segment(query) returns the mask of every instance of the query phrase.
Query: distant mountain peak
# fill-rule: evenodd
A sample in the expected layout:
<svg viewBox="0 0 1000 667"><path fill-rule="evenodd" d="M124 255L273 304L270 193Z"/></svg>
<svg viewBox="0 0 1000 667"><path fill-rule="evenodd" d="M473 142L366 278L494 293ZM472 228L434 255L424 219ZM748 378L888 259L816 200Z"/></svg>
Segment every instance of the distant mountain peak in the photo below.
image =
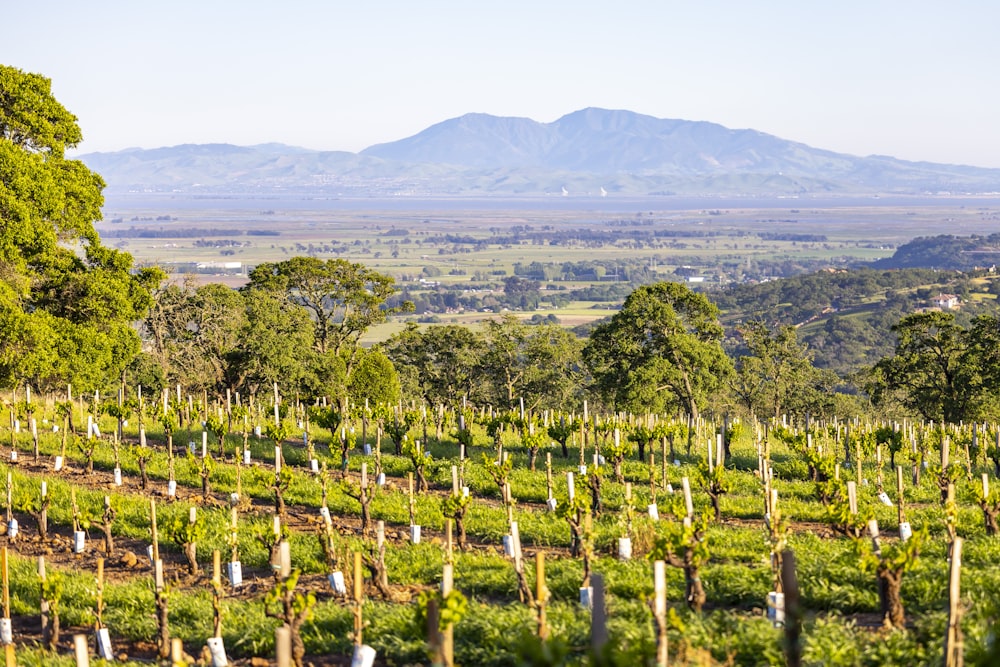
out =
<svg viewBox="0 0 1000 667"><path fill-rule="evenodd" d="M207 187L220 189L275 188L378 194L402 192L432 195L541 195L552 192L626 194L758 194L857 193L1000 192L1000 170L902 161L880 156L867 158L830 152L751 129L731 129L711 122L665 119L626 110L586 107L544 124L528 118L472 112L437 123L410 137L369 147L358 153L319 151L270 143L244 147L227 144L188 144L166 148L83 155L79 158L103 175L112 189Z"/></svg>

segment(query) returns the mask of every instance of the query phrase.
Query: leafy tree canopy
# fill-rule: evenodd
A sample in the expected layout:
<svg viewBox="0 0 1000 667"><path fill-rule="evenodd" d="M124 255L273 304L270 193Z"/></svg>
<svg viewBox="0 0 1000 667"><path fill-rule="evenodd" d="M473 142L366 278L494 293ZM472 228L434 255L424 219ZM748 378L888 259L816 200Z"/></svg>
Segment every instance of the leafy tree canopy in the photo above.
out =
<svg viewBox="0 0 1000 667"><path fill-rule="evenodd" d="M696 293L679 283L662 282L640 287L630 294L617 314L595 328L584 350L584 358L593 376L595 388L613 408L641 411L670 409L683 410L696 418L712 395L723 387L732 372L732 364L721 347L723 329L718 320L718 309L704 295Z"/></svg>
<svg viewBox="0 0 1000 667"><path fill-rule="evenodd" d="M130 323L141 318L151 302L150 291L164 276L157 268L133 272L131 255L102 246L93 222L101 219L103 180L78 161L65 159L65 149L75 147L83 138L75 118L52 95L49 79L0 64L0 294L0 386L11 387L26 382L45 389L70 383L83 390L98 387L119 375L139 350L139 338Z"/></svg>
<svg viewBox="0 0 1000 667"><path fill-rule="evenodd" d="M285 261L258 265L250 274L250 288L265 289L284 293L292 302L303 306L309 311L314 323L316 347L320 353L334 352L344 357L349 375L357 355L359 339L371 327L385 321L389 315L413 310L412 302L404 302L392 308L386 304L395 292L394 279L362 265L338 258L324 261L317 258L299 256Z"/></svg>

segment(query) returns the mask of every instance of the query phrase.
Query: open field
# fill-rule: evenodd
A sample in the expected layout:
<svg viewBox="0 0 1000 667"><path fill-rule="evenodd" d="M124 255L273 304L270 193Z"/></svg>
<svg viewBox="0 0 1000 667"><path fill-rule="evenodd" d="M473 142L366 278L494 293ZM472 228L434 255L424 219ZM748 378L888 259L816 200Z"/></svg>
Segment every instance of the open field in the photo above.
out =
<svg viewBox="0 0 1000 667"><path fill-rule="evenodd" d="M491 305L504 290L504 279L516 275L538 282L538 306L514 309L520 317L554 315L564 327L588 323L608 314L599 304L615 307L625 292L607 292L617 281L633 285L663 279L687 279L694 289L712 289L725 284L768 279L831 266L846 266L891 255L895 246L919 235L989 233L1000 223L1000 199L817 199L729 200L682 198L638 199L404 200L189 197L134 194L107 201L104 221L97 226L106 243L129 251L139 264L159 264L179 278L191 274L197 282L221 282L234 287L244 284L248 270L261 262L284 260L296 255L345 258L393 276L408 298L438 295L438 302L426 302L409 318L469 324L494 316L499 307ZM399 326L395 324L369 331L365 343L382 340ZM440 297L448 292L461 298L461 305L445 309ZM583 303L572 292L590 287L599 289Z"/></svg>
<svg viewBox="0 0 1000 667"><path fill-rule="evenodd" d="M556 263L590 260L610 263L639 260L664 273L680 265L717 266L725 261L850 258L868 260L889 255L895 245L919 235L985 233L995 230L1000 218L1000 200L983 200L845 201L772 200L768 202L712 200L592 200L583 202L426 200L408 201L346 200L196 199L136 195L107 201L104 221L97 226L107 242L130 251L138 261L169 265L180 262L238 261L250 266L302 253L349 258L400 278L420 273L424 266L441 268L441 282L461 280L449 270L513 273L513 263ZM822 235L825 241L803 241L763 238L759 235ZM606 232L615 238L589 239L576 230ZM646 232L662 234L655 239L637 242L628 235ZM211 242L242 242L246 247L213 247ZM447 236L485 242L475 247ZM139 234L157 232L158 238L139 238ZM667 208L701 203L700 208ZM183 230L183 235L171 236L171 230ZM512 243L511 233L524 237Z"/></svg>
<svg viewBox="0 0 1000 667"><path fill-rule="evenodd" d="M667 567L668 638L672 664L770 665L782 661L782 631L766 619L768 592L773 590L772 548L794 550L804 619L804 665L939 665L948 605L948 550L955 534L964 540L961 583L966 664L990 664L988 631L1000 603L1000 536L987 534L976 498L982 472L997 485L982 449L965 458L972 433L969 427L949 429L955 506L941 501L940 433L914 427L914 451L897 453L906 512L900 512L896 475L884 450L877 465L875 429L831 425L813 425L809 449L803 431L775 429L765 450L747 427L736 427L716 521L707 477L699 469L718 424L699 427L688 454L682 426L651 445L652 467L626 448L618 481L611 431L591 429L571 436L566 460L557 446L544 445L532 472L524 438L511 421L498 439L512 464L506 475L514 502L508 511L495 478L496 443L486 434L487 419L469 414L471 442L457 485L468 487L471 501L463 518L468 544L453 551L454 585L469 605L454 624L455 662L466 665L603 664L587 661L592 613L578 601L588 567L604 578L611 664L652 664L657 635L649 605L655 589L649 553L662 555L685 514L682 487L690 482L694 518L707 512L698 573L707 597L702 613L687 610L684 570ZM93 449L93 473L86 472L88 447L69 447L62 470L52 470L62 435L49 431L53 409L38 402L34 415L45 428L39 437L37 460L30 434L3 432L5 461L16 449L19 461L0 465L11 479L8 512L19 522L20 536L3 538L11 557L11 611L21 664L62 664L30 645L42 639L38 618L41 587L34 572L40 555L62 587L59 610L64 631L89 633L94 626L96 558L105 557L103 625L109 629L118 654L147 665L157 651L154 579L146 551L151 539L150 499L156 502L171 633L195 657L213 631L212 553L222 553L223 572L218 602L220 635L235 665L275 653L274 630L281 622L267 616L265 598L277 583L269 537L276 506L274 442L251 435L246 439L251 464L239 467L242 425L221 444L189 420L174 425L174 464L170 463L161 430L147 417L150 452L138 449L134 419L117 451L111 436L104 435ZM448 556L445 521L460 456L453 413L448 412L441 437L427 424L427 492L409 495L407 481L417 466L370 422L367 431L371 456L352 446L346 473L312 474L310 455L326 470L340 470L340 445L336 434L311 426L309 451L291 420L289 439L282 444L286 471L281 525L293 568L302 571L295 590L315 597L315 606L301 630L308 661L318 665L346 664L352 650L353 602L332 590L326 575L343 570L351 592L353 552L377 556L373 532L362 531L362 507L356 497L364 464L370 484L370 521L385 521L387 589L381 590L364 569L363 641L378 650L379 664L419 664L427 662L426 632L418 617L422 599L438 589ZM900 629L883 628L865 520L877 519L886 555L902 549L899 521L907 520L920 543L919 558L907 567L901 591L907 619ZM548 641L538 641L536 610L520 601L516 563L504 555L503 541L512 531L508 516L518 523L527 589L536 591L535 554L544 552ZM812 466L831 476L837 463L842 480L857 480L858 515L839 515L841 499L820 503L819 494L838 488L810 481ZM574 473L584 515L592 517L593 531L583 534L583 553L573 556L572 513L547 511L546 498L569 504L569 473ZM784 532L769 532L760 467L760 456L769 456ZM192 507L197 508L196 575L189 570L184 529ZM105 495L115 513L109 524L116 551L109 555L101 530ZM40 484L48 484L47 537L38 536ZM240 559L245 583L233 588L225 575L225 562ZM323 551L323 506L332 515L332 551ZM77 522L83 522L87 545L77 554L71 540ZM632 558L617 559L619 537L631 538ZM860 473L843 461L848 451L865 461ZM231 527L231 493L239 493L237 524ZM267 408L247 421L247 427L269 421ZM595 487L593 456L606 458ZM410 540L410 524L423 526L419 544ZM412 439L425 438L419 419L408 432ZM204 438L212 460L206 465L197 445ZM115 422L100 419L102 433L115 433ZM140 479L139 454L150 479L147 488ZM878 500L883 483L893 506ZM387 475L384 485L373 485L379 469ZM648 505L658 505L659 521L649 516ZM590 463L588 476L580 474L580 460ZM992 443L995 428L978 434ZM546 455L551 456L552 478L546 476ZM169 496L168 479L176 480L177 492ZM546 645L556 658L538 657ZM83 408L73 420L85 424ZM70 650L65 635L58 650Z"/></svg>

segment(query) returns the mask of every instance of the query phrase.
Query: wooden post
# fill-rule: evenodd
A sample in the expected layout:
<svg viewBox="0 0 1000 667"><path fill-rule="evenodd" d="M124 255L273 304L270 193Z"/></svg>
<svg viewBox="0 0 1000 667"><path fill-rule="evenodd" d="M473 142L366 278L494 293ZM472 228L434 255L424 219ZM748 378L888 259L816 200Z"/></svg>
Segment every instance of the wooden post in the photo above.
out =
<svg viewBox="0 0 1000 667"><path fill-rule="evenodd" d="M152 552L152 559L155 564L159 559L157 525L156 510L156 501L151 499L150 504L151 530Z"/></svg>
<svg viewBox="0 0 1000 667"><path fill-rule="evenodd" d="M410 525L416 525L415 514L414 485L413 473L411 471L408 475L408 504L410 520Z"/></svg>
<svg viewBox="0 0 1000 667"><path fill-rule="evenodd" d="M52 630L50 612L50 601L46 599L45 594L46 572L44 556L39 556L37 562L37 571L40 582L40 622L43 645L48 645Z"/></svg>
<svg viewBox="0 0 1000 667"><path fill-rule="evenodd" d="M801 611L799 607L799 597L794 554L791 550L787 550L783 553L782 570L782 589L784 594L785 608L785 636L784 649L787 667L800 667L802 654L801 638Z"/></svg>
<svg viewBox="0 0 1000 667"><path fill-rule="evenodd" d="M222 637L221 608L221 600L223 593L223 589L221 579L221 556L219 550L213 550L213 557L212 583L213 591L213 637Z"/></svg>
<svg viewBox="0 0 1000 667"><path fill-rule="evenodd" d="M949 608L948 613L948 622L944 646L944 661L945 667L961 667L964 663L964 654L963 639L960 624L961 609L960 592L960 580L962 545L963 540L959 537L955 537L952 545L948 595Z"/></svg>
<svg viewBox="0 0 1000 667"><path fill-rule="evenodd" d="M354 589L354 643L357 648L363 644L363 626L362 615L363 593L362 556L360 552L354 552L354 575L353 579Z"/></svg>
<svg viewBox="0 0 1000 667"><path fill-rule="evenodd" d="M902 524L906 521L905 514L905 502L904 493L903 472L902 465L897 465L896 470L897 502L898 523Z"/></svg>
<svg viewBox="0 0 1000 667"><path fill-rule="evenodd" d="M688 519L693 518L693 503L692 499L689 479L686 476L682 478L682 485L686 511Z"/></svg>
<svg viewBox="0 0 1000 667"><path fill-rule="evenodd" d="M861 438L855 438L855 455L856 477L856 482L857 486L861 486L863 481L863 464L861 442Z"/></svg>
<svg viewBox="0 0 1000 667"><path fill-rule="evenodd" d="M95 605L96 617L95 619L96 629L99 630L103 627L103 613L104 603L103 599L104 585L104 558L97 557L96 590L96 596Z"/></svg>
<svg viewBox="0 0 1000 667"><path fill-rule="evenodd" d="M552 475L551 452L546 452L546 471L547 493L547 500L553 498L553 480Z"/></svg>
<svg viewBox="0 0 1000 667"><path fill-rule="evenodd" d="M537 635L540 640L544 641L548 639L549 635L546 616L547 588L545 584L545 567L544 552L538 551L536 554L536 593L535 597L537 609Z"/></svg>
<svg viewBox="0 0 1000 667"><path fill-rule="evenodd" d="M8 548L4 546L0 548L0 570L2 570L2 596L3 618L10 619L9 575L8 552Z"/></svg>
<svg viewBox="0 0 1000 667"><path fill-rule="evenodd" d="M444 629L440 631L440 644L442 661L445 667L454 667L454 625L449 623ZM452 592L454 576L453 569L454 566L450 560L451 554L451 523L449 519L447 522L448 544L446 555L446 562L443 564L441 592L444 599Z"/></svg>

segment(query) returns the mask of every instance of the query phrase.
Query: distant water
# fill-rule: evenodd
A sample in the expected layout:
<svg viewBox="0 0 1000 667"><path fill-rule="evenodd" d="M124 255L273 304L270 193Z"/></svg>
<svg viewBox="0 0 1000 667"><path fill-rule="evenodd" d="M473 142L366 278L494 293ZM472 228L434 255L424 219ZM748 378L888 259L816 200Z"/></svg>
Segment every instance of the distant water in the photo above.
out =
<svg viewBox="0 0 1000 667"><path fill-rule="evenodd" d="M528 210L624 212L681 211L709 209L819 209L869 207L958 207L989 208L1000 207L1000 195L963 197L948 195L937 196L765 197L694 197L690 196L632 197L610 195L606 197L560 196L474 198L466 197L331 197L300 195L212 195L129 193L107 193L104 209L107 215L124 210L176 211L213 209L217 210L259 212L263 210L286 211L512 211Z"/></svg>

